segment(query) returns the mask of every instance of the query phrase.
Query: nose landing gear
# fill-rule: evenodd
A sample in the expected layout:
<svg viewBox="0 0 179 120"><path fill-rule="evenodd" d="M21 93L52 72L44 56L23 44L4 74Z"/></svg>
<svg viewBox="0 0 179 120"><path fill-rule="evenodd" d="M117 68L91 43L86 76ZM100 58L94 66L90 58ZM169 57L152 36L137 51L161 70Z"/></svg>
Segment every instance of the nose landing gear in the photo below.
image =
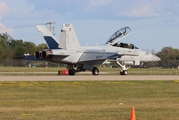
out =
<svg viewBox="0 0 179 120"><path fill-rule="evenodd" d="M127 68L125 64L123 65L116 60L116 62L121 68L122 66L122 70L120 71L120 75L128 75L128 71L126 71L130 68L128 66Z"/></svg>
<svg viewBox="0 0 179 120"><path fill-rule="evenodd" d="M128 73L128 71L126 70L121 70L120 73L120 75L127 75Z"/></svg>

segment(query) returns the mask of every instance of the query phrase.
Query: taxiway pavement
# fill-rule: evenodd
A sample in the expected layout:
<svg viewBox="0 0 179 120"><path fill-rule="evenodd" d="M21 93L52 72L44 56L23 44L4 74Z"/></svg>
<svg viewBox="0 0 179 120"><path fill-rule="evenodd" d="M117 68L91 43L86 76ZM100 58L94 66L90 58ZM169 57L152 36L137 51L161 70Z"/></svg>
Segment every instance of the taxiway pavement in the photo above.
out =
<svg viewBox="0 0 179 120"><path fill-rule="evenodd" d="M101 75L97 76L87 75L79 75L73 76L64 75L60 76L0 76L0 81L87 81L91 80L96 81L101 81L116 80L114 81L121 80L179 80L179 75L129 75L125 76L117 75Z"/></svg>

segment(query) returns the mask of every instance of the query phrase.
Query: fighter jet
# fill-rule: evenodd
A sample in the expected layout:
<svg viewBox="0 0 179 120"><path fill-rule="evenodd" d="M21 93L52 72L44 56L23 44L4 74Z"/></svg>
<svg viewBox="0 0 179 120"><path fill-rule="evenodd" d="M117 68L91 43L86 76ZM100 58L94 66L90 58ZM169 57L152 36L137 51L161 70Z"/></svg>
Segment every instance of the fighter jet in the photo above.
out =
<svg viewBox="0 0 179 120"><path fill-rule="evenodd" d="M37 51L33 54L37 59L65 64L67 65L67 67L69 75L75 75L75 73L88 70L89 71L91 71L93 75L97 75L99 74L99 70L96 66L102 63L114 61L123 69L119 71L121 75L127 75L129 66L134 65L139 65L143 63L144 62L149 62L158 61L161 59L155 55L139 49L135 46L133 44L119 43L121 44L117 43L123 38L127 36L131 31L130 27L125 27L118 30L114 33L104 45L99 46L80 46L80 44L77 37L74 29L72 25L70 24L63 24L62 27L60 35L60 40L58 41L52 33L48 30L46 26L42 25L38 25L36 26L37 30L41 32L47 44L49 49L45 49L41 51Z"/></svg>

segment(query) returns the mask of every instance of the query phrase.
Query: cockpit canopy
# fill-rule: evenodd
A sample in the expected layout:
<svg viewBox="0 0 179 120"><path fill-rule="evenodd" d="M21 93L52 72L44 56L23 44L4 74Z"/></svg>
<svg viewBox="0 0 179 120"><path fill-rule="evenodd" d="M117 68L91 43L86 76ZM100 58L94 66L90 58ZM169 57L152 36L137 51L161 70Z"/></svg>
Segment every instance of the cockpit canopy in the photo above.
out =
<svg viewBox="0 0 179 120"><path fill-rule="evenodd" d="M125 48L134 49L138 49L138 47L137 47L132 44L123 43L119 43L120 39L121 39L128 35L131 31L132 30L128 27L123 27L125 28L122 28L116 31L109 39L106 43L107 44L117 47Z"/></svg>
<svg viewBox="0 0 179 120"><path fill-rule="evenodd" d="M126 27L122 28L115 32L109 39L106 43L107 44L114 45L114 44L119 42L120 38L121 39L131 32L131 29L129 27Z"/></svg>

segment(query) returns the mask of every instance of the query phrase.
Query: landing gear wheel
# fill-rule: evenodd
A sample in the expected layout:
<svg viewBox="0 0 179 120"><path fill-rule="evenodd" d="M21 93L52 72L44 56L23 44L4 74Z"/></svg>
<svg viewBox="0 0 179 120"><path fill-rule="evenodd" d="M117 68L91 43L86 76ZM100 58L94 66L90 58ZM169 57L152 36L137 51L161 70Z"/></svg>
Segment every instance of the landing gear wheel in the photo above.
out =
<svg viewBox="0 0 179 120"><path fill-rule="evenodd" d="M120 71L120 75L123 75L123 71Z"/></svg>
<svg viewBox="0 0 179 120"><path fill-rule="evenodd" d="M120 74L123 75L127 75L128 73L128 71L127 70L124 70L120 71Z"/></svg>
<svg viewBox="0 0 179 120"><path fill-rule="evenodd" d="M126 70L124 70L124 75L127 75L128 73L128 71Z"/></svg>
<svg viewBox="0 0 179 120"><path fill-rule="evenodd" d="M73 75L71 76L75 75L75 70L73 69L74 70L70 70L68 71L69 75Z"/></svg>
<svg viewBox="0 0 179 120"><path fill-rule="evenodd" d="M92 69L92 74L94 75L98 75L99 73L99 69L95 67Z"/></svg>
<svg viewBox="0 0 179 120"><path fill-rule="evenodd" d="M60 75L60 69L58 72L58 75Z"/></svg>

